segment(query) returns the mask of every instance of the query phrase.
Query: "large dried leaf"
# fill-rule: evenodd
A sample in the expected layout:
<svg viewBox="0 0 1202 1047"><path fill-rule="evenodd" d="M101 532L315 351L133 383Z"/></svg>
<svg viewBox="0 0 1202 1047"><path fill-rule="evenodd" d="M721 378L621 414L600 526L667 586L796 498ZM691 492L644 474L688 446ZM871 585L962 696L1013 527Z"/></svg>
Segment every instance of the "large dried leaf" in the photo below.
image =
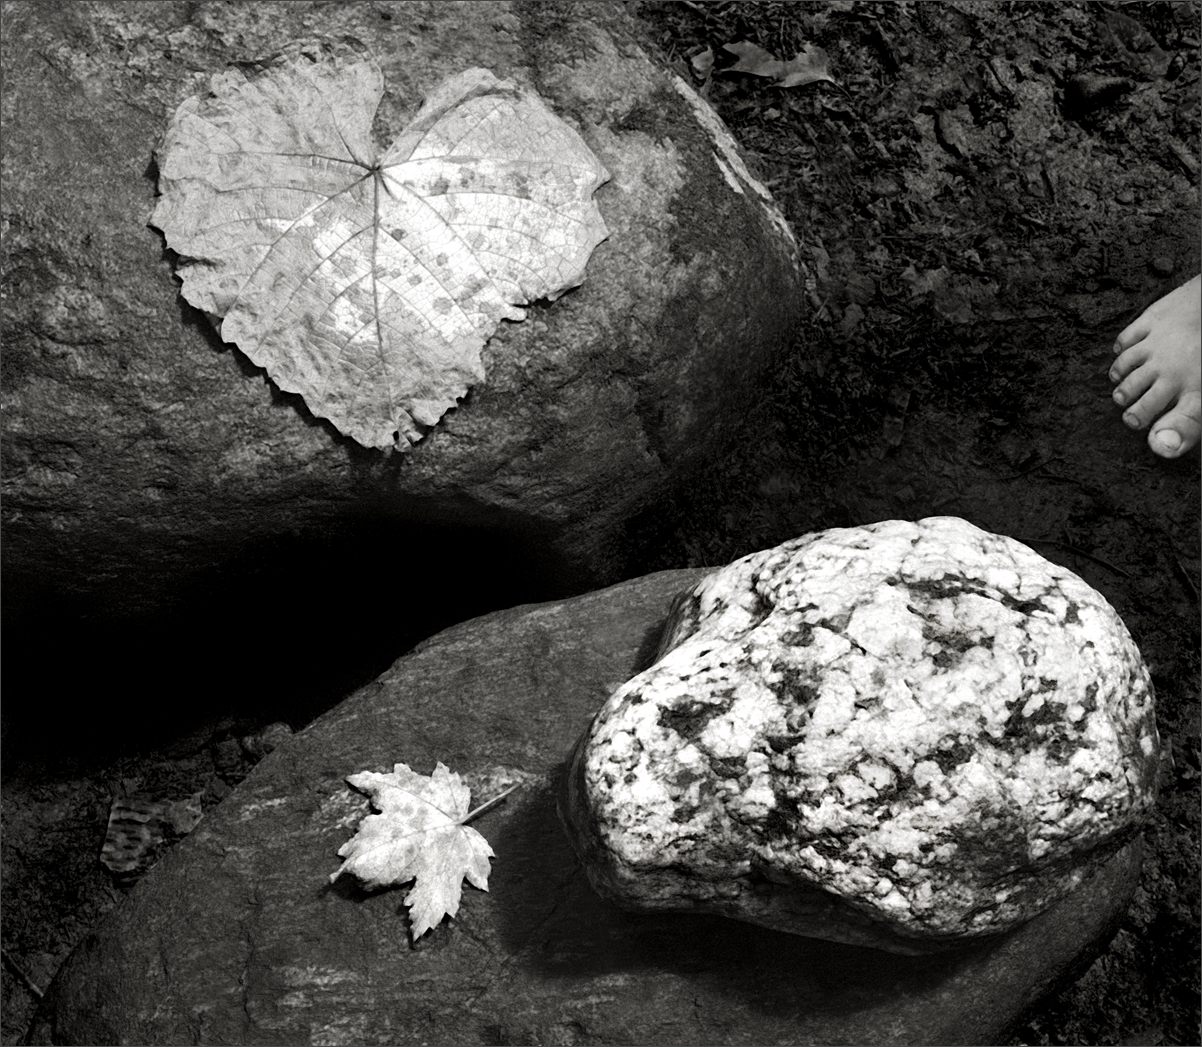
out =
<svg viewBox="0 0 1202 1047"><path fill-rule="evenodd" d="M189 99L177 110L158 155L162 196L152 218L179 256L184 298L223 320L220 333L266 370L281 389L300 393L311 410L368 447L415 443L483 374L480 350L502 319L521 320L528 301L556 297L581 282L591 250L608 234L591 195L609 175L578 135L530 91L476 68L451 77L432 91L411 125L382 154L372 142L371 124L383 92L383 77L375 62L363 56L312 49L278 61L252 80L236 70L213 77L209 93Z"/></svg>

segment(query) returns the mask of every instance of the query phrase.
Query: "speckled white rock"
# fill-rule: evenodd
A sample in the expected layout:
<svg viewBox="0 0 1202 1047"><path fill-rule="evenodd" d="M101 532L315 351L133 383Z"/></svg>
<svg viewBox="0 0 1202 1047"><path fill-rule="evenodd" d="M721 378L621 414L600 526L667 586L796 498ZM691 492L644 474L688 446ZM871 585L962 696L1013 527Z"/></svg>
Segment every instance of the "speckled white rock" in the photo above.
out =
<svg viewBox="0 0 1202 1047"><path fill-rule="evenodd" d="M615 691L573 751L561 811L596 888L627 907L713 911L812 936L913 953L1007 930L1045 909L1135 833L1154 800L1159 747L1149 675L1122 621L1103 597L1075 575L1011 539L990 534L958 518L941 517L819 532L742 559L707 577L676 600L655 664Z"/></svg>

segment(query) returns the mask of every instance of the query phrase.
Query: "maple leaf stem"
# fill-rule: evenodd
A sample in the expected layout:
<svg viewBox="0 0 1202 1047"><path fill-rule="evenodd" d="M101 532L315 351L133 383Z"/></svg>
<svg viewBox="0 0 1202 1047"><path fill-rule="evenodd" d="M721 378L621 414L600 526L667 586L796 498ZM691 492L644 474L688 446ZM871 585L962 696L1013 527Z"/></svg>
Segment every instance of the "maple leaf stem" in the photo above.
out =
<svg viewBox="0 0 1202 1047"><path fill-rule="evenodd" d="M465 824L474 818L486 809L499 802L517 789L521 783L519 782L511 786L491 799L472 810L461 820L459 824Z"/></svg>

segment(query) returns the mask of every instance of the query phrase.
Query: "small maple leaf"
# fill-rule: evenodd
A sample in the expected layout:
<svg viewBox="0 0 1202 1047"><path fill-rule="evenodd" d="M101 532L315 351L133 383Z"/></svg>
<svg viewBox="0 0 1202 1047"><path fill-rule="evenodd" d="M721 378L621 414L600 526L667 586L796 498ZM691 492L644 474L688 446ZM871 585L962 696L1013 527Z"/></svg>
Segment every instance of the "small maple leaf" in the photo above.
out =
<svg viewBox="0 0 1202 1047"><path fill-rule="evenodd" d="M753 43L742 41L736 43L723 45L724 50L737 56L740 61L722 71L727 73L738 72L771 78L776 81L776 86L787 88L822 80L835 82L829 71L829 58L822 48L812 45L806 45L788 62L777 59L774 55Z"/></svg>
<svg viewBox="0 0 1202 1047"><path fill-rule="evenodd" d="M439 762L431 776L422 776L399 762L392 773L363 772L347 777L348 783L368 795L380 813L364 817L357 834L337 851L346 860L330 878L332 883L344 872L353 873L367 888L374 888L414 880L414 886L404 899L410 910L414 940L439 923L444 915L454 916L459 908L463 878L481 890L487 890L492 849L482 835L464 823L517 788L516 784L474 810L469 811L470 791L458 775Z"/></svg>

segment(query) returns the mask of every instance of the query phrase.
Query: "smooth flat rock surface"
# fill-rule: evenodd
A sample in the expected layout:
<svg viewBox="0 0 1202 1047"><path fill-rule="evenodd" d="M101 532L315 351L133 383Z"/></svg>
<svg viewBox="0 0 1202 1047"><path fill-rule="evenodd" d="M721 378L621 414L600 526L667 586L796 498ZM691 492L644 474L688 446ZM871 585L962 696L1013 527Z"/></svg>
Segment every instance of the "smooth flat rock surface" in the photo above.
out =
<svg viewBox="0 0 1202 1047"><path fill-rule="evenodd" d="M654 652L673 596L705 572L662 572L567 601L520 607L466 622L430 640L274 752L143 880L68 961L49 991L29 1042L85 1044L997 1044L1015 1018L1108 937L1138 878L1140 844L1132 843L1059 905L1008 935L957 952L914 958L793 936L714 916L632 914L604 902L590 888L556 815L555 794L565 754L614 686L645 666ZM404 762L427 775L437 760L478 783L499 767L528 783L473 823L496 851L488 894L466 886L460 913L412 946L401 887L367 895L349 879L327 881L367 802L344 784L345 775Z"/></svg>

